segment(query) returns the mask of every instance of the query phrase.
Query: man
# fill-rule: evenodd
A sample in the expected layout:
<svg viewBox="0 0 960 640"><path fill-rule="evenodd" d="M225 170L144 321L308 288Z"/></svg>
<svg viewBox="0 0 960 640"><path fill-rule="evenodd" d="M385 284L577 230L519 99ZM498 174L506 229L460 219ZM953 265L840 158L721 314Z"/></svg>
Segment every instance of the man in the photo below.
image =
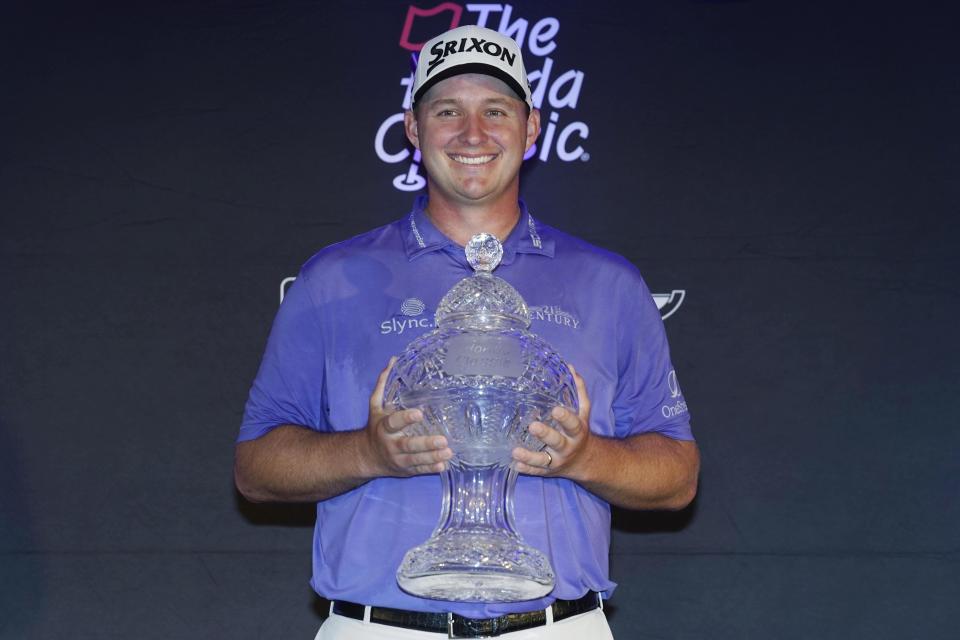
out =
<svg viewBox="0 0 960 640"><path fill-rule="evenodd" d="M537 222L518 200L520 165L541 131L517 43L490 30L468 25L445 33L424 45L412 90L414 105L405 118L406 135L421 152L429 178L428 193L404 219L323 250L306 263L281 307L246 408L237 447L236 482L249 500L317 501L312 587L334 603L317 639L477 637L502 634L510 639L611 637L600 602L616 587L608 578L609 504L634 509L680 509L693 500L699 458L685 411L670 410L682 400L657 309L636 269L621 258ZM542 452L513 451L519 478L515 497L517 528L526 541L547 554L557 573L556 589L545 599L515 603L455 603L417 598L398 589L394 576L404 552L428 538L438 516L441 473L453 454L442 436L407 437L402 430L422 419L419 410L384 411L381 400L389 365L374 382L376 371L416 336L430 329L429 315L447 290L470 272L462 246L477 232L490 232L502 240L505 254L496 274L515 286L535 311L533 328L578 369L579 414L555 408L560 431L535 422L529 430L547 446Z"/></svg>

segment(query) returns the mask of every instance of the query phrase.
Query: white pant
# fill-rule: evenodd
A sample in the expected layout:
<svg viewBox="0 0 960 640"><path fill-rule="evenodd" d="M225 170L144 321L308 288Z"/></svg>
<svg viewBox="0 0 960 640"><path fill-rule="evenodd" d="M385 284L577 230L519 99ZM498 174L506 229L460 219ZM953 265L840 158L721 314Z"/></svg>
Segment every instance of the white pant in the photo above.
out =
<svg viewBox="0 0 960 640"><path fill-rule="evenodd" d="M506 633L498 636L504 640L614 640L602 609L597 609L592 611L538 627ZM315 640L437 640L448 637L446 633L434 633L366 622L333 614L322 625Z"/></svg>

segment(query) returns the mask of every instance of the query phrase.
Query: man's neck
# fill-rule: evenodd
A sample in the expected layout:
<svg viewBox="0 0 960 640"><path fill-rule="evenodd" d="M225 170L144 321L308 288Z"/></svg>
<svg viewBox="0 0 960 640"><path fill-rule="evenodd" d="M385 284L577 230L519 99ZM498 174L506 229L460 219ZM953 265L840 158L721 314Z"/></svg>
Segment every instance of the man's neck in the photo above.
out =
<svg viewBox="0 0 960 640"><path fill-rule="evenodd" d="M438 230L459 245L464 247L474 235L484 232L492 234L503 243L520 219L520 211L517 196L511 197L493 205L464 206L458 203L451 203L441 198L430 197L425 212Z"/></svg>

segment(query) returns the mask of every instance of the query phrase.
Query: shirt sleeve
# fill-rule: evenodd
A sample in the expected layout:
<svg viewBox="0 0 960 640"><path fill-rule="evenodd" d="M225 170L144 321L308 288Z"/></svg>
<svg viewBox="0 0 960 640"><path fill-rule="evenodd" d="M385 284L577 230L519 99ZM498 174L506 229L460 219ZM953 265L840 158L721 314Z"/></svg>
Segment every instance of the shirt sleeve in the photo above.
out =
<svg viewBox="0 0 960 640"><path fill-rule="evenodd" d="M619 348L619 382L613 404L616 421L615 432L619 438L644 433L658 433L677 440L694 440L690 424L688 408L679 385L676 373L670 359L669 347L662 319L648 288L637 273L636 278L626 295L622 295L623 313L617 327Z"/></svg>
<svg viewBox="0 0 960 640"><path fill-rule="evenodd" d="M319 431L329 431L325 408L325 351L318 316L310 296L307 276L302 272L287 291L273 324L261 364L250 391L239 433L238 442L259 438L278 426L292 424L306 427Z"/></svg>

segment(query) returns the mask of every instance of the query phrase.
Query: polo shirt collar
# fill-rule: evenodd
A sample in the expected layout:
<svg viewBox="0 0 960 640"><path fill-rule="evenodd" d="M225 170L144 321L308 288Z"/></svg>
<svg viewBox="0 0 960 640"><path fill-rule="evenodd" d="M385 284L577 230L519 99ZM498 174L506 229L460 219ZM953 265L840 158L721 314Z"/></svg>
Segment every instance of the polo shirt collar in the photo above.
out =
<svg viewBox="0 0 960 640"><path fill-rule="evenodd" d="M436 228L425 212L428 199L425 195L417 196L412 210L405 220L401 221L402 238L408 260L413 260L423 255L439 251L446 251L459 259L466 265L463 249ZM542 255L553 258L556 244L549 228L537 222L529 212L524 202L519 200L520 218L503 245L504 255L501 263L505 265L510 264L518 254L525 253Z"/></svg>

